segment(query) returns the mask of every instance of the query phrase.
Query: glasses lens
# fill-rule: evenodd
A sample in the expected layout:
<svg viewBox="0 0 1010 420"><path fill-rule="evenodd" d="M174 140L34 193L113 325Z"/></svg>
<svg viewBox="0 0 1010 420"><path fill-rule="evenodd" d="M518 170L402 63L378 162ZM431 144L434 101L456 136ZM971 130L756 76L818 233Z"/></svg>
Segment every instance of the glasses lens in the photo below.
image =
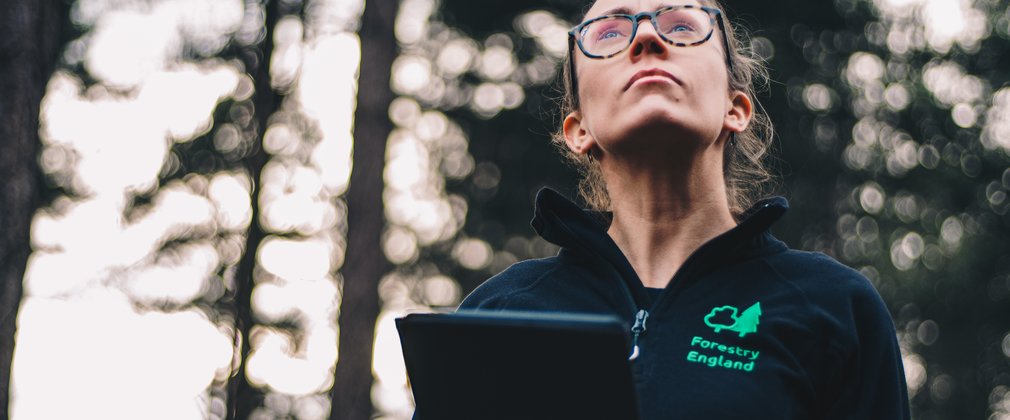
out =
<svg viewBox="0 0 1010 420"><path fill-rule="evenodd" d="M583 27L580 33L580 40L582 46L587 53L598 56L605 56L619 52L630 44L631 40L633 23L630 19L621 17L613 17L595 21Z"/></svg>
<svg viewBox="0 0 1010 420"><path fill-rule="evenodd" d="M701 41L710 35L713 29L713 24L711 16L702 9L686 8L684 9L674 9L665 11L659 14L655 22L657 27L662 35L671 41L690 44Z"/></svg>

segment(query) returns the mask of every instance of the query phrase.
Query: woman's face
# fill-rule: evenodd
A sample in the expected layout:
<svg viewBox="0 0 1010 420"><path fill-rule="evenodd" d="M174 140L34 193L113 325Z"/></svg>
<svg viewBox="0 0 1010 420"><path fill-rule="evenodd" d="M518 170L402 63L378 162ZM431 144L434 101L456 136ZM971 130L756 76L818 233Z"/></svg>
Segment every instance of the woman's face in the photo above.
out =
<svg viewBox="0 0 1010 420"><path fill-rule="evenodd" d="M595 147L600 148L604 155L615 153L623 154L648 153L651 157L666 152L675 153L686 149L721 145L725 138L719 135L725 131L739 131L745 128L750 115L750 102L742 93L729 91L727 68L722 36L717 26L709 40L697 46L679 47L666 43L647 19L643 19L631 45L618 55L603 59L590 59L574 48L581 109L565 118L564 127L569 146L577 153L584 153ZM686 4L702 5L695 1L669 3L663 0L598 0L587 13L586 19L617 13L631 14L654 11L666 6ZM739 114L742 106L746 109L746 115ZM747 104L741 104L740 95Z"/></svg>

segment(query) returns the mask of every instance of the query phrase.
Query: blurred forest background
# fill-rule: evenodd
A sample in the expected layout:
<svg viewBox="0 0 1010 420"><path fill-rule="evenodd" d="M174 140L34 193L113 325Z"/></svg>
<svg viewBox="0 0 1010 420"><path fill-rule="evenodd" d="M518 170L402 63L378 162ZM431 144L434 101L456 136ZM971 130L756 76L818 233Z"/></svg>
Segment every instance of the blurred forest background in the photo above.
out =
<svg viewBox="0 0 1010 420"><path fill-rule="evenodd" d="M533 194L544 185L574 196L575 177L547 141L555 126L559 62L567 52L566 36L586 0L5 0L0 8L0 296L0 412L15 419L91 418L114 419L408 419L413 409L392 318L411 312L451 308L481 281L515 261L557 252L529 229ZM776 165L792 207L774 233L794 248L825 252L862 271L885 298L899 331L914 419L1010 419L1010 0L730 0L726 10L733 21L753 34L748 47L770 63L772 80L760 98L777 125Z"/></svg>

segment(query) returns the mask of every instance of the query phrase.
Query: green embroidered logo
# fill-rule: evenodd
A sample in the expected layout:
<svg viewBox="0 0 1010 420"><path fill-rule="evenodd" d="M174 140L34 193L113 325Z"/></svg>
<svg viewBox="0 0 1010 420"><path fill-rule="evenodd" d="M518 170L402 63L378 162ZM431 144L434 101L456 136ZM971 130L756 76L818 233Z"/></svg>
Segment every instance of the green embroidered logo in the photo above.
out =
<svg viewBox="0 0 1010 420"><path fill-rule="evenodd" d="M760 302L756 302L738 315L738 311L735 307L727 305L713 308L711 312L704 317L705 324L711 328L717 333L725 329L739 333L739 337L743 337L747 334L756 332L760 319L761 313Z"/></svg>

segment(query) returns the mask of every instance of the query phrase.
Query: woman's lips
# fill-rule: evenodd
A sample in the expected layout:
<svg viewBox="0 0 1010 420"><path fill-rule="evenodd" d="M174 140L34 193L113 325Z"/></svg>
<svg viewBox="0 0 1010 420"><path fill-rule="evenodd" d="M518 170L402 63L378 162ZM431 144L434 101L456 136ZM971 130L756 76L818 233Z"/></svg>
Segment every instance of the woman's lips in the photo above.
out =
<svg viewBox="0 0 1010 420"><path fill-rule="evenodd" d="M678 84L681 82L670 73L658 68L654 68L652 69L642 70L633 75L625 85L624 90L628 89L636 82L643 79L649 80L650 79L659 79L656 81L661 81L663 78Z"/></svg>

